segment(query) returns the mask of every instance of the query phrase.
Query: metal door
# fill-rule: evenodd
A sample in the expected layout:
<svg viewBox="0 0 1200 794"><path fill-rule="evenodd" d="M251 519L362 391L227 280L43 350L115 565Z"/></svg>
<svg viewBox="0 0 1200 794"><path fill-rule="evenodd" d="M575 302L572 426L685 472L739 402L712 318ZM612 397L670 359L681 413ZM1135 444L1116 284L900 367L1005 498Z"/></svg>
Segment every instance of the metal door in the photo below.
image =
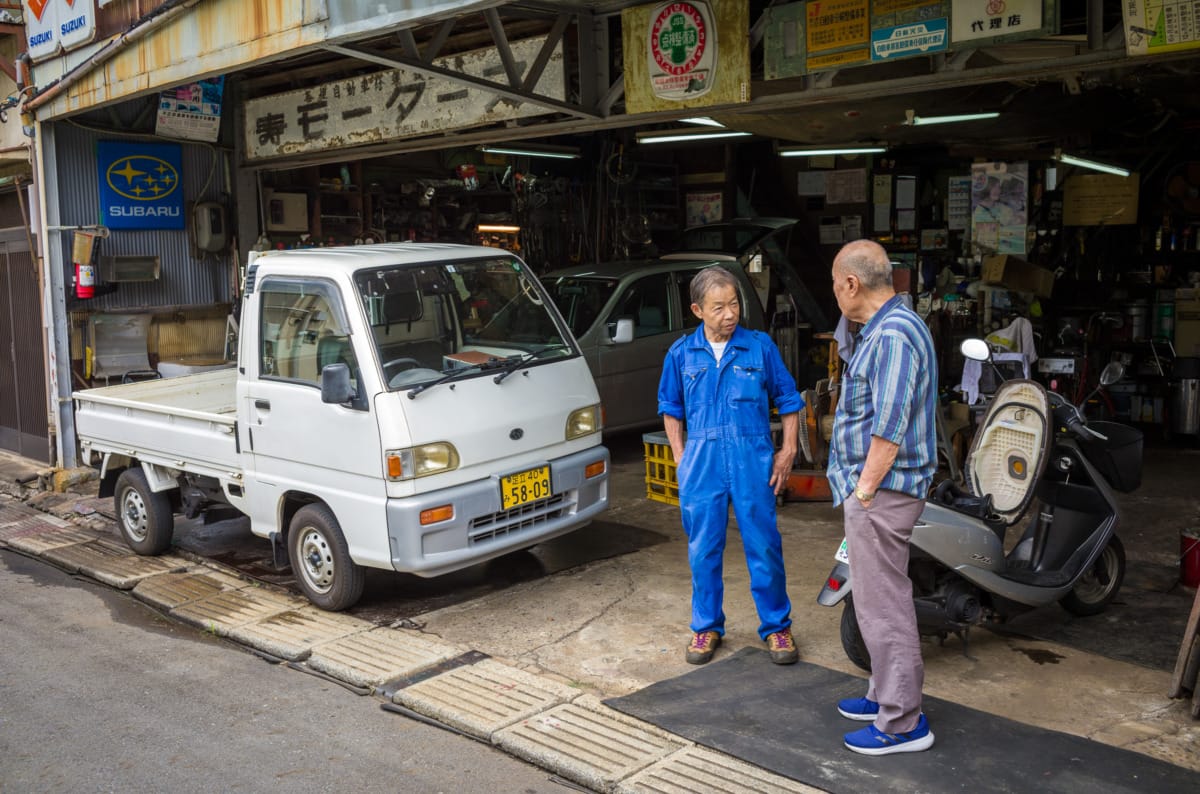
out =
<svg viewBox="0 0 1200 794"><path fill-rule="evenodd" d="M34 460L49 463L51 458L46 394L47 374L43 341L42 304L35 261L30 251L24 227L0 230L0 448Z"/></svg>

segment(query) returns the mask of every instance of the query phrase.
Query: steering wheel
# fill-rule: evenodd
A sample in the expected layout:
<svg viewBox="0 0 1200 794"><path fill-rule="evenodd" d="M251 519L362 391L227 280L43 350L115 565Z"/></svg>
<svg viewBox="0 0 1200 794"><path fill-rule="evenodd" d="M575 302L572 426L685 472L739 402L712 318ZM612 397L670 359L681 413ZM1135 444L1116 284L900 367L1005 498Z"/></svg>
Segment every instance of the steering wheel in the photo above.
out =
<svg viewBox="0 0 1200 794"><path fill-rule="evenodd" d="M389 361L383 364L382 367L386 380L390 382L396 375L405 370L409 369L422 367L421 362L411 357L400 357ZM395 372L389 371L395 368Z"/></svg>

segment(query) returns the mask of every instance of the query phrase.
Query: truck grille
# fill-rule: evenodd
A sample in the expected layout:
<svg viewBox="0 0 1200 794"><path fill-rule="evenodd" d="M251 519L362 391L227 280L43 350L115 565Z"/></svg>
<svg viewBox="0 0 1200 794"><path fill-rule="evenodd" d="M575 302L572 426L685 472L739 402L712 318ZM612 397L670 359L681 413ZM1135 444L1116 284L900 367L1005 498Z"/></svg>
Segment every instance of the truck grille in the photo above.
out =
<svg viewBox="0 0 1200 794"><path fill-rule="evenodd" d="M468 531L469 539L472 544L485 542L511 534L555 519L565 514L574 503L567 494L563 493L507 510L479 516L471 520Z"/></svg>

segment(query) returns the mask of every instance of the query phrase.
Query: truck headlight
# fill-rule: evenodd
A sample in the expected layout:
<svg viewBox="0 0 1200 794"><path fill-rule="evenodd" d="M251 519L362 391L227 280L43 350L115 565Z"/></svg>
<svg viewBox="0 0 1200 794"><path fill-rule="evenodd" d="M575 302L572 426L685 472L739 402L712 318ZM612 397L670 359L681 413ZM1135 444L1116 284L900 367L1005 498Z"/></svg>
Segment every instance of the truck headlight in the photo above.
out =
<svg viewBox="0 0 1200 794"><path fill-rule="evenodd" d="M602 425L599 405L591 405L574 411L569 415L566 423L565 436L566 440L573 440L580 437L601 431Z"/></svg>
<svg viewBox="0 0 1200 794"><path fill-rule="evenodd" d="M390 450L385 453L385 466L388 478L392 480L407 480L453 470L459 467L459 456L454 446L448 442L436 442L398 450Z"/></svg>

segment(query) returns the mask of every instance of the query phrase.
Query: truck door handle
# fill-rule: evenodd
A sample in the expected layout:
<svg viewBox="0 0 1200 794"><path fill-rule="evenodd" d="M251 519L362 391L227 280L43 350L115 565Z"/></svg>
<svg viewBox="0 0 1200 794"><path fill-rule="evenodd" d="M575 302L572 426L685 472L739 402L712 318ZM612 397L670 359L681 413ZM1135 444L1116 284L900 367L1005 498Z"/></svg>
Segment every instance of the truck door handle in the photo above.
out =
<svg viewBox="0 0 1200 794"><path fill-rule="evenodd" d="M254 404L255 408L265 410L270 410L270 401L263 399L255 399Z"/></svg>

